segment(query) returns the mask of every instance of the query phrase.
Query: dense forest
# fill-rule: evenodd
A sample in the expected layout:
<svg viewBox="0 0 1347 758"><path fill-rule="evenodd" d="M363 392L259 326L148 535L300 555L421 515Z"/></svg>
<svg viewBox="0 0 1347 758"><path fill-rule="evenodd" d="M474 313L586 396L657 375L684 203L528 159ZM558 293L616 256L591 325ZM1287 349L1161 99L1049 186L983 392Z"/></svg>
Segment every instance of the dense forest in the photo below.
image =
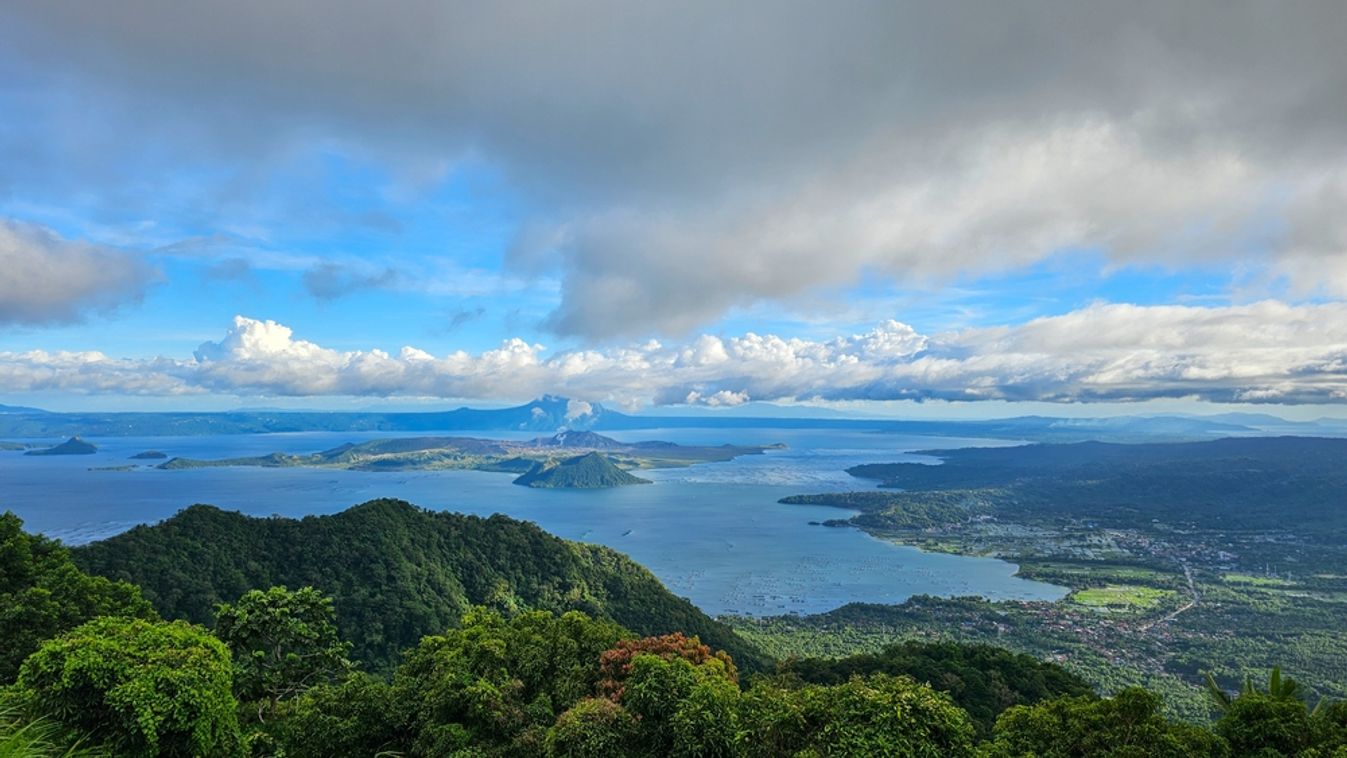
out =
<svg viewBox="0 0 1347 758"><path fill-rule="evenodd" d="M526 598L542 605L612 576L593 573L594 549L557 540L516 521L430 514L396 501L375 501L335 517L257 520L198 506L167 522L79 552L86 565L112 566L118 544L152 567L144 591L163 611L161 617L133 584L85 574L65 547L25 531L11 513L0 524L0 756L274 756L335 758L339 756L941 756L999 758L1042 756L1244 756L1322 758L1347 754L1347 703L1318 701L1278 670L1229 691L1211 682L1209 723L1180 722L1166 715L1160 695L1133 687L1103 698L1058 665L992 647L910 642L843 659L789 659L770 667L741 639L725 636L748 654L741 659L684 631L636 632L629 626L676 623L678 606L648 574L606 550L600 563L623 579L588 599L593 611L526 608ZM398 559L370 569L393 587L421 587L378 608L403 624L399 609L421 614L444 587L456 587L455 615L368 670L356 658L352 622L377 623L369 595L348 594L370 542ZM308 585L258 585L214 603L196 623L172 618L206 600L219 573L237 582L310 570L308 552L332 562L337 598ZM389 572L390 565L435 556L435 576ZM410 552L398 543L454 545L454 551ZM496 587L492 608L477 603L481 586ZM402 526L386 541L368 528ZM359 600L343 623L342 597ZM499 551L534 551L502 563ZM189 582L191 592L168 591L177 582Z"/></svg>
<svg viewBox="0 0 1347 758"><path fill-rule="evenodd" d="M402 652L423 637L451 626L469 608L480 605L511 613L525 610L582 611L594 617L610 619L639 634L689 633L728 651L747 668L762 668L769 663L730 629L666 590L648 570L609 548L563 541L530 524L498 515L487 518L423 510L400 500L375 500L334 515L299 519L255 518L198 504L157 525L138 527L114 538L74 549L75 562L89 573L136 584L162 616L208 624L217 606L255 588L312 586L333 597L340 634L353 644L353 657L370 670L387 671Z"/></svg>

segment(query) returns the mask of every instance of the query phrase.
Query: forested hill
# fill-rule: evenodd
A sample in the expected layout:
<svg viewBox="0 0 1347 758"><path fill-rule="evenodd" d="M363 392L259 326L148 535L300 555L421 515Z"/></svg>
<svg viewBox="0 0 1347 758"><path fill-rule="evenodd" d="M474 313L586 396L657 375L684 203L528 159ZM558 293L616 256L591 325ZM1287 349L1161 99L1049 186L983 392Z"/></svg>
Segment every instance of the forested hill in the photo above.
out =
<svg viewBox="0 0 1347 758"><path fill-rule="evenodd" d="M334 515L292 519L251 517L205 505L193 506L155 526L144 526L73 551L78 565L90 573L133 582L164 616L210 624L216 603L231 602L250 589L280 585L296 588L311 585L333 596L341 636L354 643L354 655L372 669L386 669L422 637L449 629L471 605L484 605L510 611L523 609L576 610L611 619L641 635L684 632L726 651L748 669L766 665L766 658L731 630L668 591L649 571L612 549L561 540L532 524L497 515L487 518L424 510L399 500L374 500Z"/></svg>
<svg viewBox="0 0 1347 758"><path fill-rule="evenodd" d="M650 484L650 480L639 478L620 468L607 457L597 452L591 452L560 461L538 462L529 470L514 480L514 484L536 488L594 489L640 484Z"/></svg>

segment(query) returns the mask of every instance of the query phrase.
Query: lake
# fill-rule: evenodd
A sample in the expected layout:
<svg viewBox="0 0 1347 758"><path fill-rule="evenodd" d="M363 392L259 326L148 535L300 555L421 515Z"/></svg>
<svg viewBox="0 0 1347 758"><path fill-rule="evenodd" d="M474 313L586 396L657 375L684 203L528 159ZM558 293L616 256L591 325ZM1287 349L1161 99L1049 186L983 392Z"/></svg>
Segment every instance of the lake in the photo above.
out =
<svg viewBox="0 0 1347 758"><path fill-rule="evenodd" d="M1055 600L1065 596L1065 588L1015 577L1016 566L1000 560L930 553L876 539L856 529L820 527L809 523L847 516L845 509L778 504L786 495L868 488L870 484L850 477L843 469L856 464L911 460L935 463L911 450L1012 444L1007 441L894 435L852 430L751 429L653 429L606 433L625 441L656 439L688 444L786 444L789 448L727 462L641 472L653 485L582 491L533 489L511 485L512 475L471 471L365 472L295 468L214 468L166 472L144 467L131 471L94 471L90 468L146 463L126 459L150 448L174 456L217 458L265 454L270 452L307 453L343 444L399 435L388 433L304 433L192 437L90 438L100 449L95 455L29 457L0 450L0 510L12 510L25 521L25 527L76 544L110 536L138 524L157 522L196 502L256 515L297 516L332 513L376 497L397 497L427 508L483 515L499 513L534 522L559 537L611 546L651 569L670 589L712 614L766 615L823 612L851 602L897 603L917 593L941 596L979 595L991 599ZM532 438L539 433L455 433L497 438Z"/></svg>

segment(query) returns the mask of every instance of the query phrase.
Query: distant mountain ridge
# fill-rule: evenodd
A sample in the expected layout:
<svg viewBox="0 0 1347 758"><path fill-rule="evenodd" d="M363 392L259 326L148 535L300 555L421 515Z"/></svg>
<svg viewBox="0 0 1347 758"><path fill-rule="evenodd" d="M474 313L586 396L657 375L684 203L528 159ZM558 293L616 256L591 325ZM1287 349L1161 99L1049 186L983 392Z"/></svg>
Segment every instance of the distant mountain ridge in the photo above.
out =
<svg viewBox="0 0 1347 758"><path fill-rule="evenodd" d="M582 430L604 425L614 428L640 428L626 420L635 418L610 410L597 403L587 403L548 394L520 406L491 409L458 408L450 411L410 412L347 412L250 410L225 412L88 412L58 413L14 407L0 415L0 437L102 436L137 436L234 434L312 431L528 431L554 433L563 430Z"/></svg>
<svg viewBox="0 0 1347 758"><path fill-rule="evenodd" d="M39 408L20 406L13 406L0 404L0 414L46 414L50 412Z"/></svg>
<svg viewBox="0 0 1347 758"><path fill-rule="evenodd" d="M0 437L111 436L203 435L314 431L347 432L391 432L518 431L548 433L675 428L758 429L762 428L871 430L899 434L1001 438L1042 442L1111 441L1115 442L1192 441L1239 435L1286 434L1347 436L1347 420L1327 419L1309 422L1284 421L1265 414L1231 414L1200 416L1179 414L1076 418L1038 416L977 420L924 420L844 418L815 413L813 417L732 416L709 414L662 416L625 414L594 403L547 395L523 405L490 409L459 408L447 411L407 412L337 412L249 410L218 413L146 412L112 413L57 413L11 406L0 412Z"/></svg>

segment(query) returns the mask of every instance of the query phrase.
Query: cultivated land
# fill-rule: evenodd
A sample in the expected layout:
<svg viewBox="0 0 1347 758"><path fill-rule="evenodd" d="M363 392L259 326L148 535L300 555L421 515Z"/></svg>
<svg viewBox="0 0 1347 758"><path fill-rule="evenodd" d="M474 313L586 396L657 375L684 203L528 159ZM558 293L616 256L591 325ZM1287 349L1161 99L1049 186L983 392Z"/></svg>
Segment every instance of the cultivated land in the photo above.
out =
<svg viewBox="0 0 1347 758"><path fill-rule="evenodd" d="M777 655L842 654L875 649L897 638L983 640L1064 663L1107 692L1132 683L1165 692L1171 708L1187 717L1204 718L1208 708L1199 686L1206 671L1232 686L1245 672L1279 665L1324 696L1347 697L1347 532L1347 440L1309 438L1251 438L1198 443L1121 445L1096 443L932 451L944 465L882 464L855 467L851 473L881 489L786 498L785 502L831 505L860 512L827 525L859 527L877 536L931 550L1000 557L1020 564L1020 575L1071 587L1073 593L1060 603L990 602L973 598L915 598L900 606L853 605L819 616L735 620L736 627Z"/></svg>

